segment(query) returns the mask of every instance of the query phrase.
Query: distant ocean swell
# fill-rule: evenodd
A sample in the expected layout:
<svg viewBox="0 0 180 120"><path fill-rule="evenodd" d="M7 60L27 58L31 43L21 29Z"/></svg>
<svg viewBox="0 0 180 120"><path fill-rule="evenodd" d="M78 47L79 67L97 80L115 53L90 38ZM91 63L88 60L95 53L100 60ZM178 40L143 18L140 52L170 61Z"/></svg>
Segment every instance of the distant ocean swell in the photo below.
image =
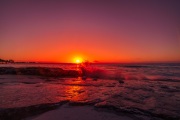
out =
<svg viewBox="0 0 180 120"><path fill-rule="evenodd" d="M0 75L5 75L9 74L10 75L32 75L46 77L62 77L64 78L69 77L74 78L79 77L83 77L95 79L110 79L122 81L123 80L150 80L163 81L176 82L180 82L180 81L177 77L177 79L173 78L163 77L161 76L177 76L180 74L174 73L163 73L165 72L159 73L153 73L151 74L157 76L152 78L142 74L138 74L132 73L134 74L128 74L131 73L130 71L126 72L123 71L125 70L118 70L110 71L105 69L92 67L93 68L86 68L84 69L84 73L81 72L83 71L79 69L73 70L65 70L61 68L49 67L18 67L20 68L14 67L0 67ZM136 68L137 69L138 69L137 65ZM127 65L126 67L128 68ZM133 67L135 67L134 65ZM134 71L136 71L135 69Z"/></svg>
<svg viewBox="0 0 180 120"><path fill-rule="evenodd" d="M9 67L1 67L0 70L0 75L8 74L17 75L35 75L49 77L77 77L79 76L79 72L75 70L64 70L60 68L56 68L40 67L23 67L19 68Z"/></svg>
<svg viewBox="0 0 180 120"><path fill-rule="evenodd" d="M85 67L82 74L82 71L78 69L76 70L65 70L61 68L57 68L43 67L22 67L18 68L12 67L0 67L0 75L10 74L11 75L33 75L47 77L86 77L96 79L113 79L122 80L126 78L121 75L122 74L114 73L104 70L95 68L87 69Z"/></svg>

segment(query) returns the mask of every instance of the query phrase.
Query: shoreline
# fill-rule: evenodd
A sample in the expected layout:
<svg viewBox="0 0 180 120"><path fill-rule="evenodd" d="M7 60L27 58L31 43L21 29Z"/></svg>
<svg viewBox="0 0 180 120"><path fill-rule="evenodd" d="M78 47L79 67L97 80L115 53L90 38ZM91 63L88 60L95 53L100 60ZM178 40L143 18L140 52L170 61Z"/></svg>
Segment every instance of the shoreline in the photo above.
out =
<svg viewBox="0 0 180 120"><path fill-rule="evenodd" d="M97 107L93 105L91 105L85 104L81 105L77 103L76 104L72 104L68 101L62 101L58 103L43 104L19 108L10 108L3 111L4 110L1 110L0 119L3 120L12 120L10 119L17 120L22 120L20 119L27 120L60 120L85 120L83 119L90 120L102 120L100 119L107 120L153 120L163 120L163 119L158 117L149 115L147 114L133 113L126 111L118 111L117 109L110 107ZM167 120L169 119L171 118L167 118Z"/></svg>
<svg viewBox="0 0 180 120"><path fill-rule="evenodd" d="M24 120L134 120L132 119L136 117L135 116L125 113L116 114L115 111L110 110L106 109L102 110L103 109L98 109L92 106L86 106L88 105L82 106L72 106L66 103L67 104L64 104L58 108L53 110L48 111L42 114L36 116L30 117Z"/></svg>

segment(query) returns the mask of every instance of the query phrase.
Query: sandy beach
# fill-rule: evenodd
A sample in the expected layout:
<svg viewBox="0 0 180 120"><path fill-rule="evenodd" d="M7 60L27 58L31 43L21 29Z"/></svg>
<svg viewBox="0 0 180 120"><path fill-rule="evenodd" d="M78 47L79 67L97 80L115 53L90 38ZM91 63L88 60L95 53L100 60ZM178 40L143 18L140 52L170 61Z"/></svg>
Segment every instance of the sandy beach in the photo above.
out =
<svg viewBox="0 0 180 120"><path fill-rule="evenodd" d="M108 111L99 110L99 111L94 108L95 107L89 106L70 106L66 104L55 110L50 111L35 117L31 118L28 119L31 120L134 120L135 117L129 114L123 114L123 113L118 115L114 113L107 110Z"/></svg>

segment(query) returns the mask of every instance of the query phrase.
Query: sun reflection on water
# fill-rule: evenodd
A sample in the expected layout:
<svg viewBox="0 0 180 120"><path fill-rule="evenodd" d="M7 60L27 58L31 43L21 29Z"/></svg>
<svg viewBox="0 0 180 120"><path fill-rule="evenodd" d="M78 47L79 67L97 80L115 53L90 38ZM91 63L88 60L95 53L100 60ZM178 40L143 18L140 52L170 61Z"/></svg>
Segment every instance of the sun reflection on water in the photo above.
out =
<svg viewBox="0 0 180 120"><path fill-rule="evenodd" d="M66 89L65 92L66 90L66 94L68 94L68 99L72 101L79 101L80 99L84 99L82 97L82 93L86 92L85 91L85 89L83 85L84 83L82 82L84 82L81 78L81 77L76 78L78 79L68 81L68 83L66 84L68 84L65 89ZM84 94L83 97L85 97Z"/></svg>

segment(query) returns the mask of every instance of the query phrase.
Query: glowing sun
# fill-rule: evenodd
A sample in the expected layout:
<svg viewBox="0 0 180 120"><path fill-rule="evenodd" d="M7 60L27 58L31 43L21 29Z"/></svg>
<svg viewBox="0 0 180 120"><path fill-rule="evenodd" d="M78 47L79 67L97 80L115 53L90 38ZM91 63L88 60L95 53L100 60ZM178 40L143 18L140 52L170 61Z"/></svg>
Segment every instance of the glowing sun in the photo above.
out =
<svg viewBox="0 0 180 120"><path fill-rule="evenodd" d="M78 64L81 63L82 63L82 58L78 57L76 57L75 59L74 57L74 62Z"/></svg>

